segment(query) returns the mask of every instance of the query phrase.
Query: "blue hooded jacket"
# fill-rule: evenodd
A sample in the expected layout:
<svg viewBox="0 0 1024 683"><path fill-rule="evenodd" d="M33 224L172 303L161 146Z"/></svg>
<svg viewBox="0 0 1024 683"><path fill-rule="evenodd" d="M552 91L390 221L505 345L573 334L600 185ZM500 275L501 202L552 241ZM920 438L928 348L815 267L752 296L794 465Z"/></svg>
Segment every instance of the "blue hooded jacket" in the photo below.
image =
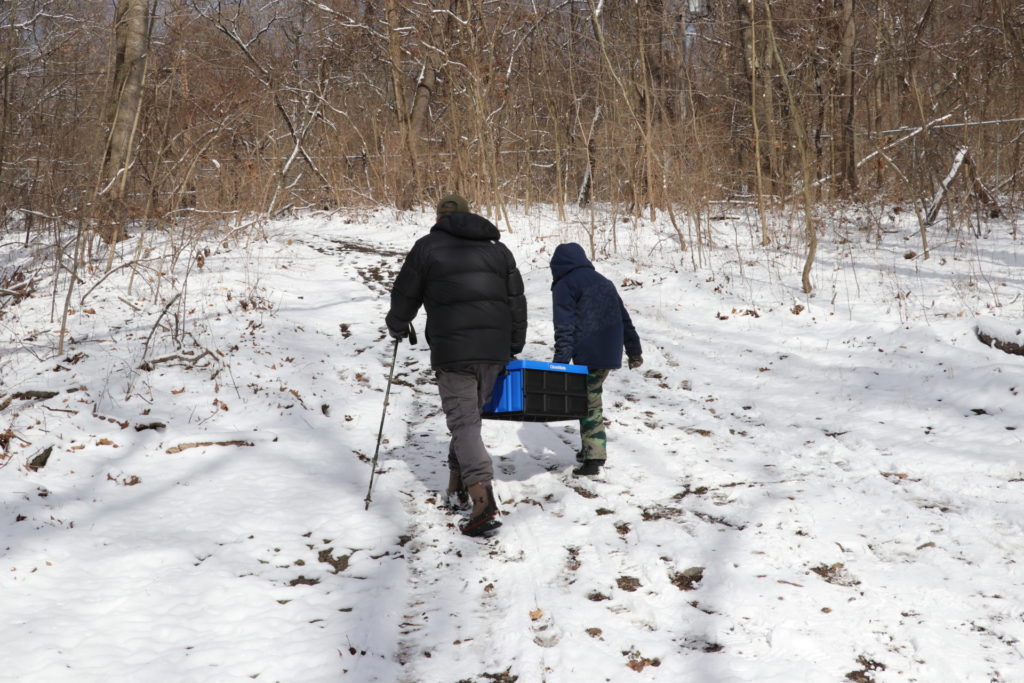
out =
<svg viewBox="0 0 1024 683"><path fill-rule="evenodd" d="M580 245L575 243L565 243L556 248L550 263L553 279L552 289L555 342L554 362L586 365L592 369L616 369L621 367L623 347L629 357L642 355L640 339L613 283L597 272Z"/></svg>

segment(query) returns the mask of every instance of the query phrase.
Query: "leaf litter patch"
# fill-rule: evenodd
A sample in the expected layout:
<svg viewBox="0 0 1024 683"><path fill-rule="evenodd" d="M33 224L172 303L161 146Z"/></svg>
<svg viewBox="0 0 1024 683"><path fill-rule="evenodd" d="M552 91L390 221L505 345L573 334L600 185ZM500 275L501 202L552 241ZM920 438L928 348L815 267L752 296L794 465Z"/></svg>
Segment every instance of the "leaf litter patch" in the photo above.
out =
<svg viewBox="0 0 1024 683"><path fill-rule="evenodd" d="M823 564L810 568L810 571L820 576L828 583L848 587L852 587L861 584L860 580L850 573L843 563L834 563L830 565Z"/></svg>
<svg viewBox="0 0 1024 683"><path fill-rule="evenodd" d="M857 662L863 668L852 671L846 674L845 678L856 683L875 683L875 679L869 674L874 671L882 671L886 670L886 665L871 659L866 656L862 655L857 658Z"/></svg>
<svg viewBox="0 0 1024 683"><path fill-rule="evenodd" d="M703 578L705 569L704 567L695 566L680 572L671 573L669 577L672 584L681 591L690 591L695 590Z"/></svg>

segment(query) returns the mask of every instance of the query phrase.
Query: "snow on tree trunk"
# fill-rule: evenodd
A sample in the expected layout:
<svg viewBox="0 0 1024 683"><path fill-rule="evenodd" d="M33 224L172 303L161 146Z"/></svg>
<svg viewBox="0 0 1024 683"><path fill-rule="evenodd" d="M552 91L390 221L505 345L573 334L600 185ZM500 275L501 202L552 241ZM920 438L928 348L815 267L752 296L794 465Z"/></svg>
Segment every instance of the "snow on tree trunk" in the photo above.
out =
<svg viewBox="0 0 1024 683"><path fill-rule="evenodd" d="M930 226L934 223L944 198L949 186L952 182L962 165L969 149L965 146L958 147L951 169L948 174L941 184L933 198L926 215L925 224Z"/></svg>

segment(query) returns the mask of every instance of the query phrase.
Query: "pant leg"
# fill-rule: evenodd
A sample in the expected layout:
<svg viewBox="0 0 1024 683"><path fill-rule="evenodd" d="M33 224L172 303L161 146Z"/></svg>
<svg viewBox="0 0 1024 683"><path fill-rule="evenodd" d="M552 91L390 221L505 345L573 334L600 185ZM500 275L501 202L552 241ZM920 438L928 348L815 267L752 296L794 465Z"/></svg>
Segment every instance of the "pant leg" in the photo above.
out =
<svg viewBox="0 0 1024 683"><path fill-rule="evenodd" d="M605 460L607 456L607 444L603 413L603 384L610 373L609 369L596 369L589 372L587 378L587 416L580 421L581 449L585 460Z"/></svg>
<svg viewBox="0 0 1024 683"><path fill-rule="evenodd" d="M460 370L437 370L436 375L443 409L451 436L449 451L449 465L456 464L465 486L493 479L493 466L491 458L483 443L481 435L481 407L489 399L496 378L503 368L502 364L476 364Z"/></svg>

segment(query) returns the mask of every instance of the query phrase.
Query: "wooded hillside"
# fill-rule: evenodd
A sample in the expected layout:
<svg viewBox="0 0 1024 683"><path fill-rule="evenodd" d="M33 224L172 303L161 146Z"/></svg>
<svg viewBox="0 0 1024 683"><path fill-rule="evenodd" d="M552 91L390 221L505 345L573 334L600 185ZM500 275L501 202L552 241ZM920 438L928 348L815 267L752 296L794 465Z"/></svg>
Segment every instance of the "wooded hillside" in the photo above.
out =
<svg viewBox="0 0 1024 683"><path fill-rule="evenodd" d="M1024 6L1016 0L537 0L530 1L438 0L9 0L0 7L0 202L7 228L26 229L87 222L108 240L118 238L129 220L177 221L184 216L271 214L285 208L365 205L422 206L455 188L499 220L508 203L573 205L608 201L635 215L665 211L699 212L714 200L739 198L768 207L777 203L876 200L912 203L927 223L941 210L994 212L1019 201L1024 184Z"/></svg>

